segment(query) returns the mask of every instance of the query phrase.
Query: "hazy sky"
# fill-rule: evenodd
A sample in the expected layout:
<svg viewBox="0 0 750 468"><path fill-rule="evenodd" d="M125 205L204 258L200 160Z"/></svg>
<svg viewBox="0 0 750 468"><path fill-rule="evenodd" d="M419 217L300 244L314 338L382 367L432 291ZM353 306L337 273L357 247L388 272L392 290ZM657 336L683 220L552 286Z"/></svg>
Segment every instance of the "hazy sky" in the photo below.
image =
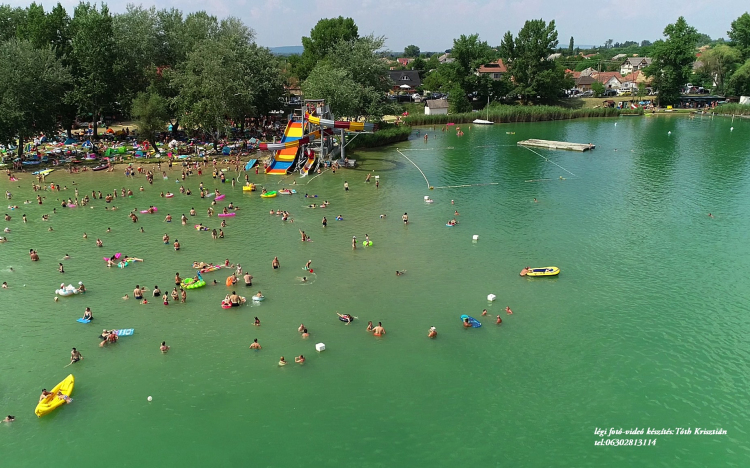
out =
<svg viewBox="0 0 750 468"><path fill-rule="evenodd" d="M451 47L452 39L462 34L477 33L491 45L498 45L504 33L509 30L515 34L527 19L541 18L547 21L555 19L561 45L567 46L570 36L574 36L576 44L600 45L610 38L616 42L660 39L665 25L673 22L680 16L684 16L690 25L714 38L725 37L732 21L750 8L750 2L737 0L590 0L432 0L428 1L402 0L151 0L138 3L159 8L175 7L185 12L204 10L218 17L237 16L256 31L258 44L269 47L301 45L301 36L306 35L319 19L339 16L352 17L358 25L360 35L371 33L387 36L387 48L400 52L406 45L415 44L425 51L443 50ZM62 0L63 6L71 13L78 1ZM0 0L15 6L27 6L31 1ZM126 3L109 3L110 10L123 11ZM58 1L36 0L47 8Z"/></svg>

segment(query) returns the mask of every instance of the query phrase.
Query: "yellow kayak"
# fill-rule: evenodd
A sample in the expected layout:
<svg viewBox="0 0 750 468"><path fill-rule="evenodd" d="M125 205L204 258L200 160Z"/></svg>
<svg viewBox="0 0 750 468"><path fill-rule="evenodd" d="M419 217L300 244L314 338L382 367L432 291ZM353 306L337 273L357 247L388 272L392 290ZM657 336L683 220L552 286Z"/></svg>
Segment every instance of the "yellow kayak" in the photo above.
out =
<svg viewBox="0 0 750 468"><path fill-rule="evenodd" d="M561 270L557 267L551 266L550 267L538 268L531 268L527 270L524 276L534 277L551 276L555 276L559 274Z"/></svg>
<svg viewBox="0 0 750 468"><path fill-rule="evenodd" d="M74 386L74 376L71 374L59 383L51 390L49 395L38 403L35 410L35 413L39 418L51 412L58 407L65 404L65 400L56 396L58 392L60 392L69 397L72 393Z"/></svg>

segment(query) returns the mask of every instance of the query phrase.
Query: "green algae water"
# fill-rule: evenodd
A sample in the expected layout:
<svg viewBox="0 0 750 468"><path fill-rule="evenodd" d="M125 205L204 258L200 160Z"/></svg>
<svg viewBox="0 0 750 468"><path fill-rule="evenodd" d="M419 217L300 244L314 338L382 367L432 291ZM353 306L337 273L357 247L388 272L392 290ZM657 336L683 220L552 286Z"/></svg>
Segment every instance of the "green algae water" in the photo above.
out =
<svg viewBox="0 0 750 468"><path fill-rule="evenodd" d="M122 174L55 172L47 179L68 188L67 192L45 192L45 205L32 204L31 175L0 185L13 193L9 242L0 245L0 279L10 286L0 291L0 415L15 414L17 422L0 425L0 457L4 466L298 466L623 466L746 466L750 460L748 312L750 203L750 122L676 116L464 127L465 136L425 128L397 147L357 153L359 168L297 179L296 195L266 199L203 175L176 184L177 169L165 180L126 179ZM221 262L227 258L255 276L253 288L235 287L244 296L263 291L266 301L224 311L219 304L228 291L225 271L204 274L209 286L188 292L187 304L139 303L121 298L138 284L170 291L175 273L192 274L192 261ZM200 181L229 195L218 206L231 202L241 207L219 241L191 226L200 222L217 229L220 219L205 215L210 202L195 195L162 199L158 194L188 186L196 194ZM41 389L53 386L71 372L76 376L74 402L38 420L33 411ZM105 210L104 200L74 209L59 208L58 196L73 196L74 181L81 194L130 187L136 195L115 200L118 211ZM527 137L597 144L596 151L581 153L524 149L515 144ZM135 334L105 348L98 347L101 328L135 328ZM562 274L553 278L521 278L517 273L526 266L559 266ZM146 260L124 268L106 268L101 258L119 251ZM54 290L61 284L84 282L90 292L54 301ZM293 179L252 174L251 180L272 190L291 186ZM692 435L626 435L624 431L690 428ZM655 445L618 447L594 444L617 439L656 440ZM151 205L160 210L132 224L126 213ZM383 322L387 334L379 340L364 330L368 320ZM483 322L481 329L462 329L460 314L470 314ZM86 359L65 369L71 347L77 347ZM160 240L165 232L183 245L178 253ZM268 213L270 209L290 210L294 224ZM75 322L91 306L96 321L87 325ZM362 242L367 234L374 246L351 249L352 235ZM178 217L193 206L198 214L182 227ZM358 317L348 326L338 320L336 311ZM695 434L696 428L726 430L722 435ZM368 171L379 177L380 187L363 182ZM305 208L324 199L332 203L326 210ZM311 337L303 341L296 329L304 322ZM172 348L166 356L158 351L162 339ZM41 261L29 262L30 248L38 250ZM303 367L292 362L299 353L308 357ZM435 341L426 337L430 325L439 331ZM270 267L274 255L282 262L279 271ZM264 349L247 349L255 337ZM317 354L314 343L325 343L326 351ZM623 435L596 435L614 428ZM300 229L313 240L300 243ZM292 363L277 367L281 355ZM312 275L302 268L312 259Z"/></svg>

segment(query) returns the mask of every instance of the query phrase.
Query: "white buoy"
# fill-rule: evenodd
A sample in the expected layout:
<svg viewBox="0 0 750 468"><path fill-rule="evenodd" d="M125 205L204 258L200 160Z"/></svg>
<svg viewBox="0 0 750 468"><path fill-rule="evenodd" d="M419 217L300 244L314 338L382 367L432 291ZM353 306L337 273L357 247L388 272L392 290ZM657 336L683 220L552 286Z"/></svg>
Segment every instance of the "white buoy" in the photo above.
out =
<svg viewBox="0 0 750 468"><path fill-rule="evenodd" d="M730 127L730 132L733 131L734 128L732 127Z"/></svg>
<svg viewBox="0 0 750 468"><path fill-rule="evenodd" d="M148 396L147 399L150 403L152 400L152 396Z"/></svg>
<svg viewBox="0 0 750 468"><path fill-rule="evenodd" d="M617 126L617 122L615 122L614 125Z"/></svg>
<svg viewBox="0 0 750 468"><path fill-rule="evenodd" d="M424 196L424 200L429 200L429 196Z"/></svg>
<svg viewBox="0 0 750 468"><path fill-rule="evenodd" d="M317 352L321 352L325 350L326 348L325 344L323 343L317 343L315 346L315 348Z"/></svg>
<svg viewBox="0 0 750 468"><path fill-rule="evenodd" d="M668 131L668 135L671 135L671 131Z"/></svg>
<svg viewBox="0 0 750 468"><path fill-rule="evenodd" d="M475 241L477 241L479 237L478 235L473 235L472 238Z"/></svg>
<svg viewBox="0 0 750 468"><path fill-rule="evenodd" d="M496 295L492 294L490 294L487 296L487 300L490 301L495 301L496 299Z"/></svg>

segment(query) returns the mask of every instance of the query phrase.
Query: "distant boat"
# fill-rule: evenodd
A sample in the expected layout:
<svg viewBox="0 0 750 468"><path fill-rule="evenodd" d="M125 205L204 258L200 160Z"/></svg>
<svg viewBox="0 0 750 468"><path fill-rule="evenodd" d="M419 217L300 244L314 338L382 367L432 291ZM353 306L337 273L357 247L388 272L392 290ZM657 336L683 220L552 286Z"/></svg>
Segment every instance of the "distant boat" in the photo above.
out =
<svg viewBox="0 0 750 468"><path fill-rule="evenodd" d="M472 123L478 125L493 125L494 122L487 120L479 119L475 119ZM487 119L490 117L488 117L489 111L489 98L488 96L487 111Z"/></svg>

